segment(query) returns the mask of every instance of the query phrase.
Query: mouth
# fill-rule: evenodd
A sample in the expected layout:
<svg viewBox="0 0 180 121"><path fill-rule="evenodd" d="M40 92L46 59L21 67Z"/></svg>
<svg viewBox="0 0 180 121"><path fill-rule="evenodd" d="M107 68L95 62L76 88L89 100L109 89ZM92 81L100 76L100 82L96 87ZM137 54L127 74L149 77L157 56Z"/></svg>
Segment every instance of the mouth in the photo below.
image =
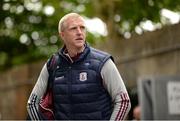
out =
<svg viewBox="0 0 180 121"><path fill-rule="evenodd" d="M74 40L83 40L83 38L77 38Z"/></svg>

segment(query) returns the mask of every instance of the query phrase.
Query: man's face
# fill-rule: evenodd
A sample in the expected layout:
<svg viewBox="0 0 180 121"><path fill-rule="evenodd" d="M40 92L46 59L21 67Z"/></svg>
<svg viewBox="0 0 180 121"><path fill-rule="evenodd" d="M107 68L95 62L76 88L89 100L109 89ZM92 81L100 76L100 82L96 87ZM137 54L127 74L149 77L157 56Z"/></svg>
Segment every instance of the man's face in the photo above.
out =
<svg viewBox="0 0 180 121"><path fill-rule="evenodd" d="M84 47L86 34L85 24L82 18L80 17L71 17L67 19L64 23L64 29L60 34L61 38L63 39L64 43L65 44L67 48L80 48Z"/></svg>

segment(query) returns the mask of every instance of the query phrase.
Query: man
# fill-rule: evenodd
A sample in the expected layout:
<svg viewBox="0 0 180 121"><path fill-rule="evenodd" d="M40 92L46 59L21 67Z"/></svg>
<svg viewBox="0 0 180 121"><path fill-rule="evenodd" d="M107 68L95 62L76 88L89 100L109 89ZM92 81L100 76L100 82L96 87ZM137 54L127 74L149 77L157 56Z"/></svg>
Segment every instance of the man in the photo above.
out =
<svg viewBox="0 0 180 121"><path fill-rule="evenodd" d="M83 17L76 13L69 13L62 18L59 22L58 31L59 29L59 34L65 46L58 52L59 56L59 62L58 66L55 71L55 76L53 80L53 101L54 99L53 107L54 115L56 120L123 120L127 115L130 109L130 100L126 88L120 75L110 55L104 52L95 49L89 46L85 41L86 36L86 32L85 23ZM27 107L28 112L31 119L39 119L37 111L40 99L46 91L48 80L49 75L47 67L47 66L50 61L50 59L44 66L41 71L40 75L30 96Z"/></svg>

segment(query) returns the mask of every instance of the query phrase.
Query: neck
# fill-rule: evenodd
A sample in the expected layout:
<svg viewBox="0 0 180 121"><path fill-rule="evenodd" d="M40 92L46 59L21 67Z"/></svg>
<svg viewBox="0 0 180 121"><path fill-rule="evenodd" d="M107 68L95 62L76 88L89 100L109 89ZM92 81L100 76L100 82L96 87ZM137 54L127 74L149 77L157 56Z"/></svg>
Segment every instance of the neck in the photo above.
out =
<svg viewBox="0 0 180 121"><path fill-rule="evenodd" d="M81 48L77 48L75 49L71 48L67 48L68 53L70 57L74 57L78 55L78 54L83 52L85 47L84 46Z"/></svg>

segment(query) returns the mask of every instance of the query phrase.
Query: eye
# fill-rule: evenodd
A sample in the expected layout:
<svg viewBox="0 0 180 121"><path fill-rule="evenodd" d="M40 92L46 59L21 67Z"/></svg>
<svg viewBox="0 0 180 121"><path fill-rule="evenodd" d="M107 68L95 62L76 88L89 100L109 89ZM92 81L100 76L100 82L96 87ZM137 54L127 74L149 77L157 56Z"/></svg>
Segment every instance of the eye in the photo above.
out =
<svg viewBox="0 0 180 121"><path fill-rule="evenodd" d="M84 31L85 30L85 26L80 26L80 29Z"/></svg>
<svg viewBox="0 0 180 121"><path fill-rule="evenodd" d="M85 29L85 26L80 26L81 29Z"/></svg>

